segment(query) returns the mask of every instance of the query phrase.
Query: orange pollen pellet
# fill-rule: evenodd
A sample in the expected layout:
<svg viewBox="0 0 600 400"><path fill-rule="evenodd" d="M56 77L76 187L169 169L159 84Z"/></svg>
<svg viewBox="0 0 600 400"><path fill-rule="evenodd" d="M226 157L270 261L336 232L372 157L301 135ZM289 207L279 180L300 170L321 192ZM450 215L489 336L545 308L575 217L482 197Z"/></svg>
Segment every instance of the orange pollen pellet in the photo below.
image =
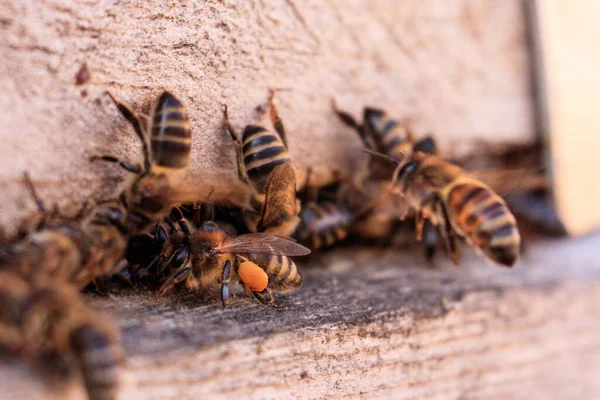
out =
<svg viewBox="0 0 600 400"><path fill-rule="evenodd" d="M243 283L245 283L250 290L257 292L261 292L267 287L268 283L268 277L264 270L254 263L249 261L244 261L239 265L238 270L238 274Z"/></svg>

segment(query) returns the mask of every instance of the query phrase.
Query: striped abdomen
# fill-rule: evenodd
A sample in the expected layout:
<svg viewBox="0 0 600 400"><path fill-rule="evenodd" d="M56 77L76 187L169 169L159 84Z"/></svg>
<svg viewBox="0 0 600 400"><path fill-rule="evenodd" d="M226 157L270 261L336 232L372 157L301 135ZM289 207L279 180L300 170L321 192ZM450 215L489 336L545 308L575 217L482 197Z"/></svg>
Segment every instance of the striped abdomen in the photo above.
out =
<svg viewBox="0 0 600 400"><path fill-rule="evenodd" d="M302 282L302 279L299 273L296 265L291 258L281 255L274 255L252 254L247 256L247 258L265 270L266 273L269 279L269 287L276 289L285 289L294 288L300 286Z"/></svg>
<svg viewBox="0 0 600 400"><path fill-rule="evenodd" d="M404 158L412 152L413 143L411 135L405 124L402 124L390 118L381 110L370 108L364 109L364 118L366 127L376 142L377 150L382 153L399 160Z"/></svg>
<svg viewBox="0 0 600 400"><path fill-rule="evenodd" d="M343 240L347 237L349 228L354 219L352 214L348 211L340 208L331 202L324 202L319 204L315 203L309 203L303 208L300 215L301 222L296 231L294 236L301 242L306 244L313 250L330 246Z"/></svg>
<svg viewBox="0 0 600 400"><path fill-rule="evenodd" d="M492 260L499 264L506 266L511 266L515 264L518 258L520 250L520 235L515 218L502 198L478 181L472 180L463 183L459 183L449 191L447 201L449 212L455 228L469 239L471 243L479 248Z"/></svg>
<svg viewBox="0 0 600 400"><path fill-rule="evenodd" d="M151 148L152 160L154 164L164 167L178 169L186 167L189 161L189 157L191 146L191 134L188 116L184 107L171 93L164 92L160 97L154 110L150 132Z"/></svg>
<svg viewBox="0 0 600 400"><path fill-rule="evenodd" d="M243 161L247 175L257 193L261 194L265 194L265 188L268 177L275 167L290 160L288 152L280 137L276 134L272 133L261 127L251 125L246 127L243 133L242 146L242 151Z"/></svg>
<svg viewBox="0 0 600 400"><path fill-rule="evenodd" d="M78 360L82 375L89 399L94 400L105 400L116 399L119 385L118 369L122 358L122 350L115 335L102 326L96 326L92 324L84 324L73 331L71 335L71 344L74 352Z"/></svg>

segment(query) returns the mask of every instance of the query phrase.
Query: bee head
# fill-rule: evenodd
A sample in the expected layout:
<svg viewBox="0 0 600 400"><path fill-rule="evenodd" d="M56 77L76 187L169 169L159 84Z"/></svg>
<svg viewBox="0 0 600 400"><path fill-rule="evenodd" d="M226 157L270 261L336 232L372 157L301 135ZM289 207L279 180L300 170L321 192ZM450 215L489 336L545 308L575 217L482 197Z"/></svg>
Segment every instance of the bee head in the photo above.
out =
<svg viewBox="0 0 600 400"><path fill-rule="evenodd" d="M190 247L193 253L197 255L211 256L215 255L218 248L224 243L227 238L227 234L213 221L207 221L202 224L200 228L193 233L190 237Z"/></svg>

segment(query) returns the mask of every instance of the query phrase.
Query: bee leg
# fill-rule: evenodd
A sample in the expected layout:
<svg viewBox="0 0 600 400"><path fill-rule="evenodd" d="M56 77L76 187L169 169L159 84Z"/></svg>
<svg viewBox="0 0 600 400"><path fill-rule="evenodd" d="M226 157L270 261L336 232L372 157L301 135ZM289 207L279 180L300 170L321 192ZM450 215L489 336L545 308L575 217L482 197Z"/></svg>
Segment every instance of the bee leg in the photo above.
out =
<svg viewBox="0 0 600 400"><path fill-rule="evenodd" d="M157 271L160 275L163 271L168 268L178 270L183 267L185 267L189 260L189 251L185 246L181 246L175 250L167 260L159 254L159 261L157 265Z"/></svg>
<svg viewBox="0 0 600 400"><path fill-rule="evenodd" d="M181 282L185 280L191 272L191 268L186 264L181 268L171 275L163 284L160 288L157 294L157 297L161 297L176 285Z"/></svg>
<svg viewBox="0 0 600 400"><path fill-rule="evenodd" d="M245 164L243 159L242 146L239 134L231 122L228 115L228 108L225 103L223 106L223 112L225 121L225 125L227 130L231 137L234 143L236 154L236 159L238 178L243 182L247 184L249 183L246 172L245 168Z"/></svg>
<svg viewBox="0 0 600 400"><path fill-rule="evenodd" d="M269 107L269 115L273 126L276 131L280 137L283 143L287 151L288 149L288 144L285 129L282 121L278 114L276 107L274 103L274 98L275 92L272 88L269 92L269 101L268 99Z"/></svg>
<svg viewBox="0 0 600 400"><path fill-rule="evenodd" d="M365 147L370 150L375 151L376 148L370 139L362 124L361 126L352 115L344 111L339 110L334 99L333 98L331 102L333 111L337 114L341 121L347 126L354 129L358 134Z"/></svg>
<svg viewBox="0 0 600 400"><path fill-rule="evenodd" d="M24 172L23 177L24 183L28 190L32 198L35 202L39 212L43 214L46 214L46 209L44 204L40 198L39 197L36 191L30 176L28 172Z"/></svg>
<svg viewBox="0 0 600 400"><path fill-rule="evenodd" d="M438 212L443 222L443 226L439 230L441 237L445 244L447 250L454 264L458 266L460 263L460 256L456 239L449 217L448 213L441 201L437 201L437 206Z"/></svg>
<svg viewBox="0 0 600 400"><path fill-rule="evenodd" d="M117 271L117 272L113 274L114 277L125 283L130 287L133 288L135 287L134 280L137 278L136 275L137 270L135 270L124 260L121 261L125 261L125 266Z"/></svg>
<svg viewBox="0 0 600 400"><path fill-rule="evenodd" d="M229 284L231 277L231 261L226 259L223 269L221 280L221 299L223 307L226 307L230 297L230 291Z"/></svg>
<svg viewBox="0 0 600 400"><path fill-rule="evenodd" d="M266 288L263 291L259 292L255 291L251 291L253 297L263 305L268 306L275 308L285 309L285 307L276 305L274 303L275 300L270 289Z"/></svg>
<svg viewBox="0 0 600 400"><path fill-rule="evenodd" d="M138 174L142 172L142 168L140 164L130 162L126 160L121 160L113 156L107 155L100 156L94 156L90 157L90 161L93 162L100 160L119 164L120 167L130 172Z"/></svg>
<svg viewBox="0 0 600 400"><path fill-rule="evenodd" d="M422 208L416 214L415 228L416 238L419 241L423 240L422 239L422 235L425 222L425 215Z"/></svg>
<svg viewBox="0 0 600 400"><path fill-rule="evenodd" d="M425 246L425 257L428 262L432 263L434 259L438 243L439 238L439 234L436 228L429 221L425 221L425 224L423 230L423 239Z"/></svg>
<svg viewBox="0 0 600 400"><path fill-rule="evenodd" d="M132 125L136 134L142 143L142 148L144 159L144 170L149 172L151 165L148 144L145 133L148 125L147 119L135 113L126 105L115 98L108 90L106 93L111 99L121 113Z"/></svg>

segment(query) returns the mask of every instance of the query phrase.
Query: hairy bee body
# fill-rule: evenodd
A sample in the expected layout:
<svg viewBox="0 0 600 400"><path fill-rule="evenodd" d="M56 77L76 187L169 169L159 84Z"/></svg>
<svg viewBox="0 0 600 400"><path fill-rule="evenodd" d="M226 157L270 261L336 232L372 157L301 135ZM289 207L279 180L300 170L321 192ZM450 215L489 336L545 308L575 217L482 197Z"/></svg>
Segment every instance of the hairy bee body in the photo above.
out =
<svg viewBox="0 0 600 400"><path fill-rule="evenodd" d="M227 129L236 146L236 160L239 179L250 186L252 196L250 200L251 210L244 210L243 217L249 230L253 232L269 232L287 236L293 233L299 222L298 214L299 206L296 196L296 169L289 156L286 134L282 121L279 117L273 101L273 92L271 91L269 101L269 106L271 121L276 133L271 132L260 126L248 125L244 130L241 139L229 119L226 105L223 110Z"/></svg>
<svg viewBox="0 0 600 400"><path fill-rule="evenodd" d="M164 92L157 102L150 129L152 137L152 152L148 152L147 137L142 120L124 105L116 102L118 108L132 124L142 142L144 151L144 165L140 166L121 161L122 166L134 173L133 177L125 184L117 199L98 204L91 212L80 221L63 218L52 218L40 229L14 245L7 252L11 257L2 257L1 266L10 266L23 270L30 269L37 272L43 267L50 276L61 277L80 286L84 286L99 276L112 274L124 255L127 245L127 240L130 235L145 232L169 212L172 205L170 198L172 189L168 176L183 169L189 161L189 143L187 150L172 145L172 137L183 137L187 140L190 136L187 115L180 102L168 92ZM40 205L35 191L31 188L33 196ZM119 161L110 157L104 157L110 161Z"/></svg>
<svg viewBox="0 0 600 400"><path fill-rule="evenodd" d="M22 275L26 274L32 276L41 274L61 280L73 283L79 287L83 287L96 277L111 273L116 265L120 261L127 246L127 239L119 229L114 224L114 220L106 220L98 217L107 209L99 207L93 211L91 216L82 221L62 219L45 224L44 228L31 234L22 240L10 245L0 260L0 268L8 270L18 271Z"/></svg>
<svg viewBox="0 0 600 400"><path fill-rule="evenodd" d="M299 287L302 283L302 279L300 275L296 264L290 257L278 254L240 254L242 260L246 259L254 263L263 269L267 275L270 287L274 289L284 290Z"/></svg>
<svg viewBox="0 0 600 400"><path fill-rule="evenodd" d="M168 92L164 92L159 98L155 106L151 124L149 128L150 152L145 155L146 159L144 167L138 174L134 175L121 194L119 199L127 209L127 215L126 230L133 232L141 232L146 231L168 214L174 204L169 200L172 190L171 177L185 169L189 163L191 146L191 132L188 117L184 107L175 97ZM135 117L134 113L118 102L118 107L131 122ZM148 134L138 133L144 143L147 139ZM133 128L142 129L139 123Z"/></svg>
<svg viewBox="0 0 600 400"><path fill-rule="evenodd" d="M0 280L0 296L9 295L5 302L10 309L0 314L0 327L7 324L24 333L24 346L30 346L33 341L55 340L60 333L60 345L55 345L56 352L70 347L77 359L91 399L115 399L117 377L116 370L118 341L110 326L102 326L88 309L81 311L77 291L99 277L116 273L125 254L128 238L133 234L145 232L168 213L174 201L169 177L185 167L189 159L189 125L186 114L178 100L166 92L160 96L148 131L147 122L124 105L115 101L118 108L132 125L142 143L144 158L143 166L109 156L98 157L104 160L118 163L124 168L134 174L118 195L117 199L98 204L88 215L80 219L55 217L47 218L44 208L28 178L26 180L43 218L34 231L19 240L4 246L0 252L0 273L13 275ZM24 278L25 290L17 293L1 285ZM35 304L35 315L23 308ZM47 286L26 286L45 281L50 282ZM36 331L32 322L43 324ZM11 347L9 343L0 343L1 348ZM15 319L10 310L19 310Z"/></svg>
<svg viewBox="0 0 600 400"><path fill-rule="evenodd" d="M364 109L363 120L363 128L368 136L373 139L375 146L371 146L372 150L380 152L394 158L399 159L412 152L413 148L413 140L412 135L406 124L397 121L389 117L383 110L368 107Z"/></svg>
<svg viewBox="0 0 600 400"><path fill-rule="evenodd" d="M269 177L275 167L286 162L290 162L290 158L287 149L278 134L270 132L259 126L250 125L245 128L242 138L242 155L246 173L260 203L264 202L264 197L266 190L266 184Z"/></svg>
<svg viewBox="0 0 600 400"><path fill-rule="evenodd" d="M150 133L150 147L153 163L157 166L174 169L181 169L187 166L191 149L191 131L187 113L181 102L169 93L165 91L160 97L154 109Z"/></svg>
<svg viewBox="0 0 600 400"><path fill-rule="evenodd" d="M113 327L84 305L76 288L62 281L39 275L35 277L23 277L14 271L0 271L0 346L10 354L15 355L31 356L44 352L62 353L69 350L77 361L90 399L94 400L115 399L118 387L118 369L123 353Z"/></svg>
<svg viewBox="0 0 600 400"><path fill-rule="evenodd" d="M187 255L181 266L176 269L170 261L167 266L168 277L158 293L163 294L179 283L184 283L188 290L209 289L221 286L221 298L225 306L230 297L229 281L240 281L248 294L252 295L263 304L271 304L274 300L270 289L284 290L298 287L302 281L295 263L277 245L288 246L304 254L307 249L297 244L292 240L265 233L236 236L229 225L207 220L195 231L190 236L185 250ZM268 240L264 243L261 239Z"/></svg>
<svg viewBox="0 0 600 400"><path fill-rule="evenodd" d="M230 260L232 264L232 272L235 277L240 262L247 260L252 261L264 270L269 279L269 285L277 289L285 289L299 286L302 281L295 263L287 256L276 254L266 254L230 253L211 255L211 250L219 247L230 237L230 233L215 223L207 222L196 232L190 240L190 251L192 255L192 265L200 271L201 286L214 283L215 271L220 271L226 260ZM208 276L206 281L202 281L204 275Z"/></svg>
<svg viewBox="0 0 600 400"><path fill-rule="evenodd" d="M330 201L325 201L317 203L309 203L304 206L301 211L300 216L301 221L294 235L300 242L308 245L313 250L331 246L334 244L342 241L347 237L349 229L354 221L354 214Z"/></svg>
<svg viewBox="0 0 600 400"><path fill-rule="evenodd" d="M466 238L469 243L480 250L491 260L503 266L513 266L518 259L520 247L520 236L516 220L503 199L484 184L470 177L460 168L435 156L422 153L414 153L399 170L398 187L412 207L417 210L422 221L428 219L433 224L446 230L445 235L450 237L453 232ZM456 250L453 257L457 263Z"/></svg>
<svg viewBox="0 0 600 400"><path fill-rule="evenodd" d="M513 266L518 257L520 246L520 237L515 218L502 198L480 182L469 178L456 181L447 190L448 207L450 219L453 223L454 230L468 238L472 244L481 249L490 259L502 265Z"/></svg>

